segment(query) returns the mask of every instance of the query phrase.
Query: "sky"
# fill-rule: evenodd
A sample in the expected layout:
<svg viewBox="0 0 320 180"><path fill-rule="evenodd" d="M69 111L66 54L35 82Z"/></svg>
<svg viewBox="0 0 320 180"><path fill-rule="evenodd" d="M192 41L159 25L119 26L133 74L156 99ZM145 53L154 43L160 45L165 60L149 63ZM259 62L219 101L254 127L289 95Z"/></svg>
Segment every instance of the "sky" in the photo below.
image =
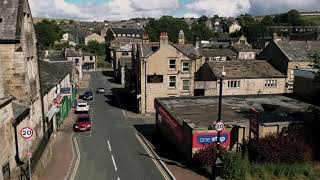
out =
<svg viewBox="0 0 320 180"><path fill-rule="evenodd" d="M157 18L166 15L171 15L177 17L198 17L202 15L211 16L217 15L227 17L234 17L246 13L254 15L260 15L275 14L285 12L291 9L296 9L300 11L320 11L320 0L29 0L30 5L32 10L33 16L37 17L56 18L75 19L87 21L121 20L124 20L136 17L152 17Z"/></svg>

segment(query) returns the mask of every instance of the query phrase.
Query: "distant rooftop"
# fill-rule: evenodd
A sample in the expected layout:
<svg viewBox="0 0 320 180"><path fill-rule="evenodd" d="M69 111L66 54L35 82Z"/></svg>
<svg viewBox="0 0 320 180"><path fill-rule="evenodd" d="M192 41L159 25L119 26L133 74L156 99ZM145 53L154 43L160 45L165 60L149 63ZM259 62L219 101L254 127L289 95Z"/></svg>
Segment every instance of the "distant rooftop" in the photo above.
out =
<svg viewBox="0 0 320 180"><path fill-rule="evenodd" d="M320 41L278 41L276 43L284 53L289 59L289 60L308 61L313 61L314 59L314 57L313 57L315 54L320 52Z"/></svg>
<svg viewBox="0 0 320 180"><path fill-rule="evenodd" d="M208 62L204 64L202 68L199 69L199 80L207 81L211 81L215 80L220 77L221 72L223 68L226 73L225 79L240 79L244 78L248 79L265 78L285 78L286 76L271 66L267 61L261 60L244 60L242 61L236 61L214 62Z"/></svg>
<svg viewBox="0 0 320 180"><path fill-rule="evenodd" d="M137 34L142 35L144 32L144 30L140 28L111 28L112 31L116 34Z"/></svg>
<svg viewBox="0 0 320 180"><path fill-rule="evenodd" d="M279 95L267 95L263 96L228 96L223 97L222 106L222 120L228 126L240 126L245 127L249 126L250 108L253 107L262 113L261 116L260 123L282 123L302 121L304 113L307 112L311 105L291 98ZM193 123L196 129L206 129L211 126L218 117L218 97L178 97L173 98L158 98L157 100L181 125L184 120Z"/></svg>

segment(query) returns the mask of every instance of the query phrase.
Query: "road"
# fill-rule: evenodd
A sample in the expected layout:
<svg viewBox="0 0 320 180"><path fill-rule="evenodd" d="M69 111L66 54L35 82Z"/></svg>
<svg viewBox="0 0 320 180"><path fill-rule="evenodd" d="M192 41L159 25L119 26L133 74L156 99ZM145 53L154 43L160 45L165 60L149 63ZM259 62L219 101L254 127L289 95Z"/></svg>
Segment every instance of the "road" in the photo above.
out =
<svg viewBox="0 0 320 180"><path fill-rule="evenodd" d="M75 135L79 145L80 155L80 163L75 175L75 180L127 180L156 180L164 179L161 173L138 140L135 134L135 125L140 124L144 124L146 120L132 119L125 117L119 105L115 96L112 92L113 86L101 72L92 72L91 77L90 84L88 89L94 91L99 87L105 87L105 95L101 95L95 94L94 101L90 102L90 107L93 111L91 113L93 127L91 132L78 133Z"/></svg>

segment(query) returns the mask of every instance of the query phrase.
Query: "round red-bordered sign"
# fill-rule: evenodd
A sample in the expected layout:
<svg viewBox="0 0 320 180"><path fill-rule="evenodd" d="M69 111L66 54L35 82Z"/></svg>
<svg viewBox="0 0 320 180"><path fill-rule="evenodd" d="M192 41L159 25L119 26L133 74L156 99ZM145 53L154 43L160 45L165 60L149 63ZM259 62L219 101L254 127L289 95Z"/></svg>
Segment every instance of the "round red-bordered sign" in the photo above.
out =
<svg viewBox="0 0 320 180"><path fill-rule="evenodd" d="M20 133L21 137L23 137L25 139L30 139L33 135L33 129L29 127L23 127L25 128L21 129Z"/></svg>
<svg viewBox="0 0 320 180"><path fill-rule="evenodd" d="M224 130L224 123L220 121L221 122L217 122L214 126L216 131L220 132Z"/></svg>

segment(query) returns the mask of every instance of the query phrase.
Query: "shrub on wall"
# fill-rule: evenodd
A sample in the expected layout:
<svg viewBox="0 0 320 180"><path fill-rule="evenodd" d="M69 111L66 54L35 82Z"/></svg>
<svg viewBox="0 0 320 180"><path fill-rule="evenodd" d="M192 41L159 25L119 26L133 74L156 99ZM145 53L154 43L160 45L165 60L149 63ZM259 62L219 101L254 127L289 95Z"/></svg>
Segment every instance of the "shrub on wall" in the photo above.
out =
<svg viewBox="0 0 320 180"><path fill-rule="evenodd" d="M269 135L258 140L254 139L249 140L246 145L247 145L248 154L250 161L262 163L267 163L265 162L274 163L285 163L289 164L296 163L300 163L305 161L306 154L310 154L309 149L305 144L304 146L303 140L287 136L279 135L281 136L273 135Z"/></svg>
<svg viewBox="0 0 320 180"><path fill-rule="evenodd" d="M246 179L247 173L250 167L250 164L248 160L242 157L239 153L231 151L223 151L221 155L221 159L223 163L222 168L222 177L228 179Z"/></svg>

